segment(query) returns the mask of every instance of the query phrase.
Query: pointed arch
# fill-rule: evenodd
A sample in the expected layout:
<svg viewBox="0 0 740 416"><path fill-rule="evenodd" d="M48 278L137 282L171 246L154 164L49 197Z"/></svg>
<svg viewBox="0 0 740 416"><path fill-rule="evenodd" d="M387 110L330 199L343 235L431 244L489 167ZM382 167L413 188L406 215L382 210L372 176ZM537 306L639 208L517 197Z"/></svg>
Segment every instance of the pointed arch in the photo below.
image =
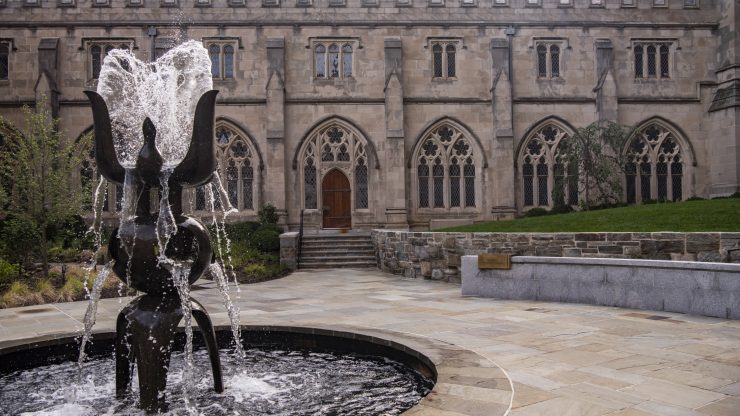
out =
<svg viewBox="0 0 740 416"><path fill-rule="evenodd" d="M442 117L428 125L417 139L410 156L409 166L412 178L412 191L417 208L440 211L479 210L480 204L482 170L480 166L484 166L485 154L479 140L463 125L450 117Z"/></svg>
<svg viewBox="0 0 740 416"><path fill-rule="evenodd" d="M306 141L313 137L314 133L323 127L334 122L344 126L348 129L353 130L357 133L357 136L364 140L364 144L370 155L375 169L380 169L380 163L375 146L369 135L351 119L337 115L331 115L322 118L318 121L306 131L297 145L292 162L292 166L293 170L297 170L299 166L299 160L306 147Z"/></svg>
<svg viewBox="0 0 740 416"><path fill-rule="evenodd" d="M332 116L323 119L314 125L304 136L297 147L293 162L293 168L299 171L298 177L301 185L302 205L304 209L318 209L321 195L322 180L327 173L335 169L341 171L350 181L353 192L352 210L368 209L370 202L369 194L370 176L367 168L374 162L377 170L378 166L378 158L374 147L365 134L355 124L344 118L336 116Z"/></svg>
<svg viewBox="0 0 740 416"><path fill-rule="evenodd" d="M237 122L226 117L217 117L214 126L214 137L216 152L217 169L228 198L231 205L239 211L255 211L261 206L261 195L262 173L264 169L264 163L259 147L251 134ZM211 185L204 185L195 188L194 203L194 211L207 210L205 186Z"/></svg>
<svg viewBox="0 0 740 416"><path fill-rule="evenodd" d="M414 155L424 137L433 129L444 123L449 123L457 129L461 131L465 136L472 140L476 147L480 158L482 168L488 168L488 163L486 153L483 149L482 143L478 136L464 123L455 117L447 116L441 116L429 122L421 129L414 142L412 153L407 158L407 168L411 169L413 167Z"/></svg>
<svg viewBox="0 0 740 416"><path fill-rule="evenodd" d="M653 116L637 124L632 134L625 144L623 151L626 157L626 161L624 181L624 198L629 203L637 203L649 200L666 200L679 201L691 196L693 185L693 173L692 168L696 165L694 153L691 144L681 129L670 121L658 116Z"/></svg>
<svg viewBox="0 0 740 416"><path fill-rule="evenodd" d="M578 174L576 169L566 167L558 156L558 147L561 142L574 134L575 130L571 124L558 116L548 116L533 124L525 133L516 150L515 168L517 173L518 205L523 208L536 207L550 207L554 205L552 192L556 184L563 180L565 190L564 199L567 204L574 205L578 203Z"/></svg>

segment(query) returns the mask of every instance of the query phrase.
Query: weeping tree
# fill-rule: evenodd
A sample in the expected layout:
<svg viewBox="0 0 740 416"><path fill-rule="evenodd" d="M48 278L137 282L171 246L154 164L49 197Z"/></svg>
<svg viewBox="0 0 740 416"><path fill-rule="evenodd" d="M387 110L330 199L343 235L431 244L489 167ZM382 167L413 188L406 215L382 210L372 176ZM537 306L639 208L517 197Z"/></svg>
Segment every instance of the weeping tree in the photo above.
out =
<svg viewBox="0 0 740 416"><path fill-rule="evenodd" d="M558 163L565 172L560 173L559 177L565 177L570 180L555 180L553 192L553 201L556 206L565 205L566 193L566 187L577 187L577 191L581 198L581 206L588 211L594 204L606 205L620 202L623 198L622 184L625 162L622 150L632 133L631 129L609 121L599 121L579 129L569 138L560 142L558 149Z"/></svg>
<svg viewBox="0 0 740 416"><path fill-rule="evenodd" d="M73 179L78 177L80 166L91 145L91 137L86 136L76 141L69 141L58 128L58 120L52 118L42 101L35 110L25 106L21 111L23 116L22 125L19 129L0 116L0 130L3 135L0 152L0 217L5 220L4 231L18 233L21 226L35 230L24 237L36 235L38 245L20 244L16 246L4 238L7 251L33 250L33 253L14 253L13 258L28 258L30 254L37 255L43 264L44 272L48 276L49 230L72 216L82 214L83 197L89 194L89 190L83 188Z"/></svg>

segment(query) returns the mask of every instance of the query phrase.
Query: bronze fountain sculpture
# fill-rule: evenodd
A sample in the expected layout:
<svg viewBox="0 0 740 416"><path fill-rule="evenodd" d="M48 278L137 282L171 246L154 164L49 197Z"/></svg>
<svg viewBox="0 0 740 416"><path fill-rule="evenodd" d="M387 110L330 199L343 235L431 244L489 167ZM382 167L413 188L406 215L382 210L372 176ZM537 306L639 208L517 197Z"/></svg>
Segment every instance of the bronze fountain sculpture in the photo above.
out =
<svg viewBox="0 0 740 416"><path fill-rule="evenodd" d="M112 233L108 247L109 253L114 261L113 270L120 279L144 294L135 299L119 313L116 325L115 351L116 363L116 397L125 397L131 383L131 372L135 363L137 368L140 393L139 406L148 412L160 412L166 410L165 390L170 357L178 324L189 310L202 333L209 355L216 392L223 392L223 382L215 332L209 316L201 304L189 297L185 306L178 291L176 271L163 258L179 264L191 265L185 281L179 283L189 285L195 282L212 262L213 252L208 230L196 219L182 214L182 186L196 186L209 182L216 168L213 134L216 95L219 91L213 90L201 95L196 107L190 147L185 157L172 171L167 182L169 188L168 197L176 228L161 257L157 226L157 213L150 212L149 190L160 186L160 179L164 161L155 144L157 129L148 117L143 124L144 143L138 154L135 167L132 172L136 209L133 221L124 222ZM126 169L120 164L115 151L109 111L103 97L92 91L85 91L92 105L95 141L95 159L98 171L110 182L124 184Z"/></svg>

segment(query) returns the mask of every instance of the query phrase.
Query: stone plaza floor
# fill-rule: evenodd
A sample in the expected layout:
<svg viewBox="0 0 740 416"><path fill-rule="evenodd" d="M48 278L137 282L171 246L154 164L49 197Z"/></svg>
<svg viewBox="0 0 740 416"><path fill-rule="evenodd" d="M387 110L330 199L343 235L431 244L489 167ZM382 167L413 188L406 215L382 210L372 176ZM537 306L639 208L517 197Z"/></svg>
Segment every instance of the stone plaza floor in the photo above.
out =
<svg viewBox="0 0 740 416"><path fill-rule="evenodd" d="M400 334L400 338L417 338L470 351L498 365L510 380L513 390L500 383L494 388L481 382L462 367L445 372L450 376L439 380L432 395L443 395L444 401L430 397L408 415L504 414L519 415L590 416L695 415L740 416L740 322L668 313L571 304L519 301L504 301L461 296L460 285L419 279L408 279L374 270L338 270L298 271L285 278L252 285L243 285L235 301L241 309L241 324L246 325L273 325L352 329ZM21 340L57 337L79 331L87 302L74 302L0 310L0 348L18 344ZM201 280L192 295L206 307L216 324L226 324L227 316L213 282ZM113 331L116 314L129 300L107 299L100 302L96 332Z"/></svg>

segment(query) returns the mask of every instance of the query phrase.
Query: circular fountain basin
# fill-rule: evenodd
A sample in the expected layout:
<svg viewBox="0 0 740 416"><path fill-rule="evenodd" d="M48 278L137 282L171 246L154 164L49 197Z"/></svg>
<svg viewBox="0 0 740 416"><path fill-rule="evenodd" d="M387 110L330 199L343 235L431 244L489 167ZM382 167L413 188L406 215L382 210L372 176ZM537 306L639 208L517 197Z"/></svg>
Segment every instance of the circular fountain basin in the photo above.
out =
<svg viewBox="0 0 740 416"><path fill-rule="evenodd" d="M403 415L444 414L503 416L509 413L513 399L513 386L505 371L488 359L474 352L440 340L412 334L385 330L334 325L327 327L301 327L266 325L262 326L242 326L242 335L246 347L261 347L267 351L277 348L287 354L298 351L311 353L358 354L364 356L375 356L374 360L392 360L435 382L430 392L405 411ZM24 368L35 368L56 363L75 363L78 351L78 340L68 334L61 333L3 342L0 346L0 376ZM94 334L92 344L87 347L91 356L111 356L113 333L101 330ZM231 332L228 325L216 326L220 347L230 346ZM257 382L243 385L246 392L258 393L269 386ZM109 372L105 382L111 386L104 391L108 400L113 396L114 372ZM196 370L210 389L212 385L210 369ZM393 414L399 411L382 413L370 411L363 413L338 411L334 414ZM300 407L284 414L313 414ZM177 405L179 391L174 391L167 399ZM201 339L196 328L194 333L196 346ZM253 409L241 414L259 414ZM66 384L70 385L77 379L69 379ZM75 414L61 410L58 414ZM226 362L226 356L222 353L222 360ZM64 389L57 394L65 394ZM99 409L95 414L103 413Z"/></svg>
<svg viewBox="0 0 740 416"><path fill-rule="evenodd" d="M426 357L356 336L349 338L332 336L303 328L303 332L278 328L252 328L241 332L247 356L240 360L231 348L223 348L220 353L226 390L220 394L215 393L207 354L196 330L194 360L191 382L183 386L184 357L182 352L183 335L177 339L168 374L167 393L170 414L184 414L189 407L205 415L245 414L312 415L324 414L367 415L386 415L399 414L421 400L433 387L436 374L434 367ZM137 414L138 384L135 377L132 392L126 400L115 400L115 361L112 355L112 333L95 334L88 360L80 373L75 359L79 347L76 339L64 338L42 345L26 345L0 352L0 402L9 414L60 415ZM217 333L220 347L231 345L231 330L220 329Z"/></svg>

